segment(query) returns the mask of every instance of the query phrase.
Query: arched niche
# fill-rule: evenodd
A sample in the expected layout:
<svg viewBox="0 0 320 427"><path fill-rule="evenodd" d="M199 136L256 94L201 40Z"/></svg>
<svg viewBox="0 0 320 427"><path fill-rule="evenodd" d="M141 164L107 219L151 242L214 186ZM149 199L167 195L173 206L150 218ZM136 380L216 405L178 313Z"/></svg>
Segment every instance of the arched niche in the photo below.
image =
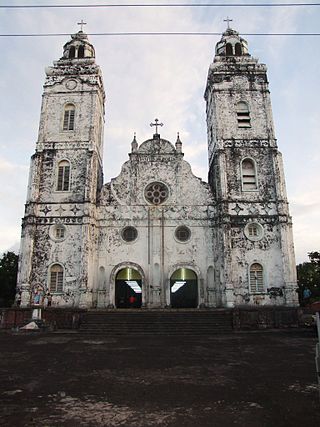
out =
<svg viewBox="0 0 320 427"><path fill-rule="evenodd" d="M98 289L101 290L105 290L106 286L106 278L105 269L102 265L99 269L98 280Z"/></svg>

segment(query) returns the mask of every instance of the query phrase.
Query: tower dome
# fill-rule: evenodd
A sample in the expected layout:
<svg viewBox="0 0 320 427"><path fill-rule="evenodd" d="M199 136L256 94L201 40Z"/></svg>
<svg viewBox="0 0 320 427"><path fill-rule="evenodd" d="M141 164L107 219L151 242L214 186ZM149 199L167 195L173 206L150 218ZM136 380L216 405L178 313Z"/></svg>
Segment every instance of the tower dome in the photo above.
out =
<svg viewBox="0 0 320 427"><path fill-rule="evenodd" d="M95 58L95 51L93 45L89 43L87 35L82 31L80 31L75 34L71 35L72 40L68 42L64 45L63 52L63 59L70 59Z"/></svg>
<svg viewBox="0 0 320 427"><path fill-rule="evenodd" d="M248 46L247 41L240 37L238 32L234 30L229 27L222 35L221 39L216 45L216 50L215 52L217 56L240 56L249 55L248 50Z"/></svg>

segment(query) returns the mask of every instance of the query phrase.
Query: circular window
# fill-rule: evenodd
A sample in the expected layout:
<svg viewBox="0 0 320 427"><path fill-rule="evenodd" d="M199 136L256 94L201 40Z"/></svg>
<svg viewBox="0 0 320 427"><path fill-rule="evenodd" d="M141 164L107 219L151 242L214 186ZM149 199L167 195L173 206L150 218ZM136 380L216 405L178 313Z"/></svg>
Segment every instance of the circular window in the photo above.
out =
<svg viewBox="0 0 320 427"><path fill-rule="evenodd" d="M177 240L181 242L185 242L189 240L191 236L191 232L189 228L185 226L179 226L175 231L175 236Z"/></svg>
<svg viewBox="0 0 320 427"><path fill-rule="evenodd" d="M155 205L158 205L162 203L168 198L169 192L169 191L166 185L162 183L158 182L153 182L148 185L145 190L145 197L148 202Z"/></svg>
<svg viewBox="0 0 320 427"><path fill-rule="evenodd" d="M247 238L252 241L258 241L262 239L263 238L264 232L263 227L258 223L254 222L250 222L245 226L244 233Z"/></svg>
<svg viewBox="0 0 320 427"><path fill-rule="evenodd" d="M66 88L70 90L74 90L75 89L77 85L77 81L73 79L69 79L66 83L65 86L66 84Z"/></svg>
<svg viewBox="0 0 320 427"><path fill-rule="evenodd" d="M121 234L124 241L125 240L127 242L132 242L137 239L138 234L137 230L135 227L129 226L123 229Z"/></svg>
<svg viewBox="0 0 320 427"><path fill-rule="evenodd" d="M65 239L66 235L66 227L62 224L57 224L50 227L50 237L55 241L62 241Z"/></svg>

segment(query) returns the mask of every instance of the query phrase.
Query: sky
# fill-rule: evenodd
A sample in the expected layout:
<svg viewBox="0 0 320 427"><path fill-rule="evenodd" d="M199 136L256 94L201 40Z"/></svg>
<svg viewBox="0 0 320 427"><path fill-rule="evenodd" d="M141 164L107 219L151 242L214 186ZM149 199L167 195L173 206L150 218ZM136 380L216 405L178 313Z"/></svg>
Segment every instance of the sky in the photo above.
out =
<svg viewBox="0 0 320 427"><path fill-rule="evenodd" d="M186 160L191 164L194 174L207 181L208 165L204 92L208 68L214 57L214 48L221 36L93 36L88 37L96 51L96 62L102 67L106 96L106 122L104 134L104 177L105 183L120 173L121 165L127 160L134 131L140 144L154 133L149 124L157 117L164 125L161 129L161 137L174 142L179 131ZM260 36L248 35L249 53L267 66L278 147L283 155L288 196L293 223L294 238L297 264L306 261L308 252L320 249L320 176L319 153L320 117L319 100L320 36ZM87 24L84 29L86 33L119 32L217 32L222 34L226 27L224 20L228 16L234 20L229 24L242 35L248 33L320 33L320 6L280 7L220 7L151 7L0 9L1 34L59 33L72 34L79 30L77 23L83 19ZM62 56L63 45L69 40L69 36L49 37L0 37L1 65L0 78L0 181L0 253L10 250L18 251L26 197L30 157L34 153L38 130L45 69ZM123 1L93 0L41 0L6 0L0 5L36 5L161 3L155 0ZM237 0L171 1L165 0L165 4L174 3L280 3L272 0L255 1Z"/></svg>

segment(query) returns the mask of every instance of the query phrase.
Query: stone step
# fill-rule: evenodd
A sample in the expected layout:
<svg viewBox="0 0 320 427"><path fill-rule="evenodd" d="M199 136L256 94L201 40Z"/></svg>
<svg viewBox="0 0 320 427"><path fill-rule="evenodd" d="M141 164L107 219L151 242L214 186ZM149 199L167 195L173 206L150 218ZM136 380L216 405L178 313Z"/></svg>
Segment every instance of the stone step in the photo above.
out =
<svg viewBox="0 0 320 427"><path fill-rule="evenodd" d="M205 311L192 310L182 311L146 311L138 310L122 311L101 311L87 312L82 315L80 327L81 332L88 334L123 335L127 334L134 335L149 335L153 334L174 335L210 335L215 333L228 332L232 332L232 313L227 310Z"/></svg>

